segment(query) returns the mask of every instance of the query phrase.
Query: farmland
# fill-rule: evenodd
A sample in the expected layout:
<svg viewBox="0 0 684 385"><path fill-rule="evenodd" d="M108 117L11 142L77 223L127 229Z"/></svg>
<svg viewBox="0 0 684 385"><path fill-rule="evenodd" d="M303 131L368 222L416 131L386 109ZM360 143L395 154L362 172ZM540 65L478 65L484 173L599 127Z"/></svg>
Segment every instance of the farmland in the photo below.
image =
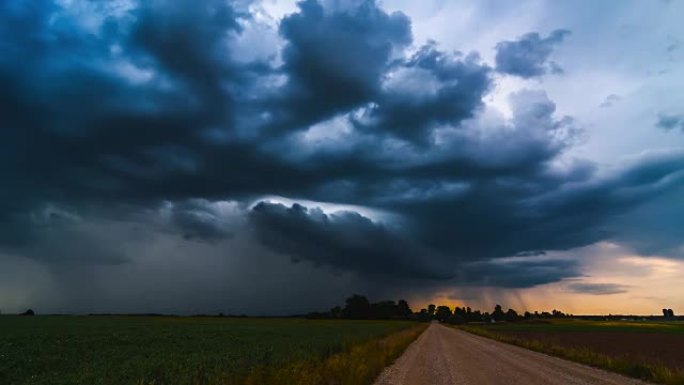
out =
<svg viewBox="0 0 684 385"><path fill-rule="evenodd" d="M684 384L684 337L684 324L680 322L589 321L565 319L526 322L460 326L461 328L472 333L598 367L607 369L635 377L666 384Z"/></svg>
<svg viewBox="0 0 684 385"><path fill-rule="evenodd" d="M103 385L150 384L257 384L270 383L289 384L313 384L332 381L341 384L370 383L381 370L402 352L407 345L424 329L425 324L397 321L360 321L281 319L261 319L193 317L121 317L49 316L27 317L1 316L0 321L0 383L15 385L99 384Z"/></svg>

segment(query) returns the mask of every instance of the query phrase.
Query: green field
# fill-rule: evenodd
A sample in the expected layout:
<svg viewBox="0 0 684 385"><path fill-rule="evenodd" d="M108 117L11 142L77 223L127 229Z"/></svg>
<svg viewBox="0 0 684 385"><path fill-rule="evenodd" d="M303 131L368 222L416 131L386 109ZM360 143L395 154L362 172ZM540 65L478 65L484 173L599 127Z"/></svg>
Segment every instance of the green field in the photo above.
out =
<svg viewBox="0 0 684 385"><path fill-rule="evenodd" d="M418 334L420 326L412 322L390 321L350 321L287 319L253 319L170 317L47 316L27 317L1 316L0 321L0 385L35 384L53 385L64 384L116 384L226 384L257 383L279 377L278 383L305 383L318 377L339 375L328 373L303 373L325 367L325 361L337 357L336 366L328 371L359 371L357 378L372 378L381 368L351 368L363 361L363 357L352 357L382 349L383 360L373 364L383 367L400 353Z"/></svg>
<svg viewBox="0 0 684 385"><path fill-rule="evenodd" d="M614 371L634 377L665 384L684 385L684 322L634 321L591 321L571 319L558 319L524 322L470 325L458 326L462 329L479 335L590 365Z"/></svg>

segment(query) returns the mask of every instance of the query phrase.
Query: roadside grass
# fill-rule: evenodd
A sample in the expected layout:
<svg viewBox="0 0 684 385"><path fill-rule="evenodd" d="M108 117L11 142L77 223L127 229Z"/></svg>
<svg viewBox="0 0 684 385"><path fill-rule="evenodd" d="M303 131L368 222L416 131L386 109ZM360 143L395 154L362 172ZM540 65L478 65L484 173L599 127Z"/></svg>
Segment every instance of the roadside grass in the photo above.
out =
<svg viewBox="0 0 684 385"><path fill-rule="evenodd" d="M331 356L322 360L311 360L294 363L281 368L261 368L250 375L245 383L249 385L274 384L291 385L348 385L371 384L384 368L393 363L414 340L427 328L428 324L419 324L413 327L392 334L383 338L356 345L345 351Z"/></svg>
<svg viewBox="0 0 684 385"><path fill-rule="evenodd" d="M684 372L672 369L664 365L642 363L622 357L616 357L594 351L590 349L574 348L559 346L549 342L537 339L523 338L518 336L505 334L505 330L525 329L525 325L502 325L501 330L493 331L491 326L459 325L458 328L473 334L547 354L559 357L591 366L608 370L626 375L635 378L667 385L684 385ZM600 328L605 326L596 323L583 325L580 320L577 324L560 323L561 327L576 326L581 330L588 328ZM640 327L637 325L627 325L621 324L617 327Z"/></svg>
<svg viewBox="0 0 684 385"><path fill-rule="evenodd" d="M48 316L26 317L0 316L0 385L152 385L317 384L368 384L421 333L427 325L406 321L361 321L282 319L246 319L195 317L108 317Z"/></svg>

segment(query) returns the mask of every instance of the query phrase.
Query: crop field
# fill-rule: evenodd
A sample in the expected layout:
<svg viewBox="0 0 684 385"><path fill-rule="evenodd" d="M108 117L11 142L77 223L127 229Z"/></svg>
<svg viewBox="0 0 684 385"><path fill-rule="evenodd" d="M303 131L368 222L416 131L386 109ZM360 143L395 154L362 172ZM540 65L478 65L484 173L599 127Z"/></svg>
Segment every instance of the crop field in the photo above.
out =
<svg viewBox="0 0 684 385"><path fill-rule="evenodd" d="M370 383L383 368L390 363L420 334L425 325L412 322L392 321L361 321L187 317L38 316L31 317L0 316L0 385L41 385L76 384L101 385L152 384L317 384L321 383L354 384Z"/></svg>
<svg viewBox="0 0 684 385"><path fill-rule="evenodd" d="M591 365L600 367L643 379L666 384L684 384L684 322L601 321L567 320L557 320L461 326L464 330L491 338Z"/></svg>

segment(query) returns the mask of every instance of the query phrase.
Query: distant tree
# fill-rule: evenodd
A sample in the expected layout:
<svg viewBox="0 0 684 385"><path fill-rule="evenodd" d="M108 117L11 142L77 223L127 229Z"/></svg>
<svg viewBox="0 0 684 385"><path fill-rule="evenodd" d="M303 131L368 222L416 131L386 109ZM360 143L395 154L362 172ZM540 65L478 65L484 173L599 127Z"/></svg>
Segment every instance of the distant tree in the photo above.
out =
<svg viewBox="0 0 684 385"><path fill-rule="evenodd" d="M524 313L524 317L527 321L528 320L532 318L532 314L528 311L525 311Z"/></svg>
<svg viewBox="0 0 684 385"><path fill-rule="evenodd" d="M343 309L339 306L335 306L330 310L330 314L331 318L340 318L342 317Z"/></svg>
<svg viewBox="0 0 684 385"><path fill-rule="evenodd" d="M381 301L381 302L370 304L371 311L370 318L375 319L391 319L397 317L397 313L398 305L393 301Z"/></svg>
<svg viewBox="0 0 684 385"><path fill-rule="evenodd" d="M489 312L485 312L483 313L482 313L480 321L489 322L492 320L492 317Z"/></svg>
<svg viewBox="0 0 684 385"><path fill-rule="evenodd" d="M346 305L343 311L343 317L350 319L368 319L371 314L371 308L370 304L368 300L365 296L355 294L350 297L346 299Z"/></svg>
<svg viewBox="0 0 684 385"><path fill-rule="evenodd" d="M674 318L674 311L671 309L664 309L666 313L666 318Z"/></svg>
<svg viewBox="0 0 684 385"><path fill-rule="evenodd" d="M431 317L430 317L427 309L426 308L422 308L419 312L415 313L415 318L420 321L423 322L427 322L431 320Z"/></svg>
<svg viewBox="0 0 684 385"><path fill-rule="evenodd" d="M456 307L453 314L449 319L448 322L452 324L462 324L467 322L467 318L468 314L466 308Z"/></svg>
<svg viewBox="0 0 684 385"><path fill-rule="evenodd" d="M518 313L513 309L511 309L509 308L505 315L505 320L508 322L514 322L518 321L519 317Z"/></svg>
<svg viewBox="0 0 684 385"><path fill-rule="evenodd" d="M34 316L35 314L33 310L31 309L29 309L24 312L18 315L23 316Z"/></svg>
<svg viewBox="0 0 684 385"><path fill-rule="evenodd" d="M458 315L458 316L463 318L464 320L468 318L467 317L468 312L467 312L466 308L464 308L456 307L454 310L454 315Z"/></svg>
<svg viewBox="0 0 684 385"><path fill-rule="evenodd" d="M491 318L495 321L500 322L498 321L502 321L505 319L505 315L502 309L501 305L499 305L497 304L492 314L491 313Z"/></svg>
<svg viewBox="0 0 684 385"><path fill-rule="evenodd" d="M428 315L431 317L433 317L435 313L436 306L433 304L429 304L428 307L427 312L428 310Z"/></svg>
<svg viewBox="0 0 684 385"><path fill-rule="evenodd" d="M467 321L470 322L479 322L486 321L485 317L484 316L481 312L480 310L477 310L473 311L467 312Z"/></svg>
<svg viewBox="0 0 684 385"><path fill-rule="evenodd" d="M435 317L438 321L443 322L447 322L450 318L452 316L452 312L450 308L447 306L438 306L436 310Z"/></svg>
<svg viewBox="0 0 684 385"><path fill-rule="evenodd" d="M397 304L397 315L401 318L408 318L411 316L412 312L406 300L400 299Z"/></svg>

